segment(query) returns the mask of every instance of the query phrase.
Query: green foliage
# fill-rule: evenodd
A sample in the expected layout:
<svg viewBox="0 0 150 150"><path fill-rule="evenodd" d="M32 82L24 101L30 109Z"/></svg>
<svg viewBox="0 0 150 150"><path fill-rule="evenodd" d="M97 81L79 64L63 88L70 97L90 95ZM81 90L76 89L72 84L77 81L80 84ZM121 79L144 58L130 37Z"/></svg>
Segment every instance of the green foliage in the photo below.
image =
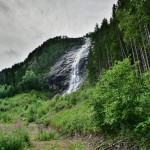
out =
<svg viewBox="0 0 150 150"><path fill-rule="evenodd" d="M121 129L122 125L125 125L126 127L133 128L134 124L140 120L142 119L141 113L138 109L139 97L139 95L142 91L142 87L141 82L139 78L136 74L136 71L134 71L134 66L130 65L129 59L128 61L127 58L124 62L120 62L116 65L114 66L113 70L107 71L102 77L99 82L97 86L96 93L97 93L96 98L96 100L94 104L98 121L102 121L100 123L104 128L108 126L108 129L117 130ZM135 120L132 119L135 118Z"/></svg>
<svg viewBox="0 0 150 150"><path fill-rule="evenodd" d="M150 72L146 72L139 76L137 69L138 64L132 65L129 59L126 59L122 62L117 62L114 66L112 70L105 71L99 80L96 85L91 88L87 83L79 90L71 94L63 96L59 95L54 96L49 98L46 93L33 91L28 93L17 95L11 98L7 98L0 101L0 123L9 123L15 120L25 120L29 122L36 122L39 124L50 125L57 129L62 133L71 135L78 134L85 134L98 132L102 132L112 134L110 135L122 134L125 136L133 138L134 140L138 140L143 148L143 145L147 146L149 143L149 132L150 102L149 100L150 96L150 85L149 87ZM44 131L39 134L40 139L48 139L52 136Z"/></svg>
<svg viewBox="0 0 150 150"><path fill-rule="evenodd" d="M81 141L76 141L70 144L72 145L68 148L71 150L85 150L85 148Z"/></svg>
<svg viewBox="0 0 150 150"><path fill-rule="evenodd" d="M139 71L142 72L149 70L150 63L149 60L149 50L150 42L149 44L150 24L150 15L149 17L150 11L150 1L148 0L118 0L118 3L115 5L113 5L113 10L112 17L109 22L105 19L104 19L100 27L99 27L97 23L96 26L95 30L93 34L91 34L92 43L89 55L88 62L88 78L91 85L95 84L97 81L99 77L103 72L104 70L111 69L114 65L116 61L121 61L128 57L130 57L132 64L139 60Z"/></svg>
<svg viewBox="0 0 150 150"><path fill-rule="evenodd" d="M150 118L147 119L147 120L138 124L137 125L135 129L134 128L134 133L135 139L139 140L141 142L142 146L145 146L149 144L150 136Z"/></svg>
<svg viewBox="0 0 150 150"><path fill-rule="evenodd" d="M27 69L26 73L22 78L22 80L20 84L19 82L19 87L20 85L22 89L23 87L24 92L26 90L30 90L37 87L35 86L38 86L38 79L34 72L32 70L28 71Z"/></svg>
<svg viewBox="0 0 150 150"><path fill-rule="evenodd" d="M6 113L2 113L0 117L1 122L4 123L8 123L12 121L12 119L11 115L10 115Z"/></svg>
<svg viewBox="0 0 150 150"><path fill-rule="evenodd" d="M0 98L3 98L13 96L18 93L26 92L32 90L46 90L48 89L48 85L38 78L35 73L31 70L27 70L25 74L22 78L21 82L18 83L15 87L13 86L4 85L0 85Z"/></svg>
<svg viewBox="0 0 150 150"><path fill-rule="evenodd" d="M50 123L54 126L58 128L62 133L67 133L71 134L80 133L94 132L95 127L94 126L94 122L92 122L92 108L89 106L84 102L81 103L77 103L79 104L75 106L75 107L61 111L60 112L53 115L49 118Z"/></svg>
<svg viewBox="0 0 150 150"><path fill-rule="evenodd" d="M36 107L35 107L32 105L31 105L28 110L27 115L28 113L28 122L34 122L36 118Z"/></svg>
<svg viewBox="0 0 150 150"><path fill-rule="evenodd" d="M3 101L0 101L0 113L0 122L4 123L11 123L12 121L20 119L21 120L25 120L28 122L36 122L40 124L43 124L47 126L50 124L58 128L64 133L73 134L77 132L85 133L90 132L94 132L95 130L95 126L92 120L92 108L88 103L88 98L90 94L91 96L91 89L87 90L88 91L82 90L78 91L69 95L67 95L63 97L59 95L57 95L51 99L49 100L45 93L32 91L32 92L24 94L17 95L11 98L4 99Z"/></svg>
<svg viewBox="0 0 150 150"><path fill-rule="evenodd" d="M137 135L136 136L141 142L145 140L145 141L149 140L149 132L145 132L149 128L150 104L150 100L149 102L150 94L149 89L148 89L146 84L149 80L150 79L145 77L149 77L149 73L144 74L142 78L139 76L135 65L131 65L129 60L127 59L123 62L119 62L115 65L113 69L105 72L97 84L95 92L94 100L93 102L95 114L95 120L100 128L105 132L114 134L122 131L130 133L133 137L135 133ZM143 77L144 79L145 82L143 82Z"/></svg>
<svg viewBox="0 0 150 150"><path fill-rule="evenodd" d="M44 141L55 140L59 138L59 135L54 131L45 131L43 130L39 132L36 138L38 141Z"/></svg>
<svg viewBox="0 0 150 150"><path fill-rule="evenodd" d="M6 85L0 85L0 98L4 98L8 96L12 96L13 94L13 89L14 91L13 86L9 86L5 84Z"/></svg>
<svg viewBox="0 0 150 150"><path fill-rule="evenodd" d="M20 94L10 98L0 99L0 123L10 123L14 121L19 119L22 120L28 120L29 122L34 121L38 117L36 113L38 108L39 108L42 100L43 104L44 104L47 99L51 97L48 96L50 95L45 92L40 92L32 91L29 93Z"/></svg>
<svg viewBox="0 0 150 150"><path fill-rule="evenodd" d="M28 147L31 143L30 144L30 139L29 135L26 130L27 129L25 129L21 127L19 122L17 122L15 126L6 127L2 127L1 125L0 132L0 149L3 150L23 150L27 145Z"/></svg>

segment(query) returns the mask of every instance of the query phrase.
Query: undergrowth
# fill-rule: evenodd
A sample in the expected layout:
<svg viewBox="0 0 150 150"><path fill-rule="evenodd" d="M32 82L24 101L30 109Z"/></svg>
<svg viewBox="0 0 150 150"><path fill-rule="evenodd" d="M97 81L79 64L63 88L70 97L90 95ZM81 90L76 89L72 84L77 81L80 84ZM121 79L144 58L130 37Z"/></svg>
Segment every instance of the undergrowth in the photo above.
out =
<svg viewBox="0 0 150 150"><path fill-rule="evenodd" d="M78 133L78 134L99 133L104 133L115 136L120 135L120 134L126 137L131 138L138 141L142 147L149 144L150 138L150 128L149 130L150 122L150 85L150 72L143 73L141 76L139 76L135 65L131 65L129 60L127 59L123 62L118 62L112 70L106 71L104 73L94 87L90 87L87 83L79 90L71 94L65 96L57 95L50 99L49 98L46 93L33 91L15 96L11 98L1 99L0 102L0 123L4 124L7 123L12 123L19 119L24 121L28 123L33 122L47 126L51 125L57 130L62 133L72 135Z"/></svg>

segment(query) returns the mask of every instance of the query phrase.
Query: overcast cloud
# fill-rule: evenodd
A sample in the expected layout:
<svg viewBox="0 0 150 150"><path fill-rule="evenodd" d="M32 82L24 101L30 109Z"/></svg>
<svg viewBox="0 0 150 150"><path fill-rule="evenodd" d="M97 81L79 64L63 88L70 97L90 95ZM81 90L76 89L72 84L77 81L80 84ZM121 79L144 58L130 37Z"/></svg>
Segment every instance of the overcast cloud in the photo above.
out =
<svg viewBox="0 0 150 150"><path fill-rule="evenodd" d="M113 3L116 3L117 0L0 0L0 70L11 66L15 63L22 61L27 57L29 53L46 40L52 37L60 35L66 35L70 37L79 37L84 35L94 29L96 23L100 24L103 18L110 18Z"/></svg>

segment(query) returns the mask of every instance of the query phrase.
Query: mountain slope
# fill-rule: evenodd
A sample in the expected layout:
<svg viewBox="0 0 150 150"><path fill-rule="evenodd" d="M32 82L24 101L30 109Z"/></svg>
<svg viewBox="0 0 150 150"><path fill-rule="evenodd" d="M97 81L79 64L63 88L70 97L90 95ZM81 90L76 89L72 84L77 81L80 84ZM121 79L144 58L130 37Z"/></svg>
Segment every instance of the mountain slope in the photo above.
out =
<svg viewBox="0 0 150 150"><path fill-rule="evenodd" d="M56 37L52 39L50 39L37 48L32 52L29 55L25 61L21 63L17 64L16 64L11 68L5 69L0 72L0 85L2 85L0 89L8 89L9 93L20 93L20 91L30 90L28 89L29 85L30 84L32 79L35 80L32 82L36 82L35 84L38 82L40 89L45 88L46 84L43 79L44 75L49 72L51 68L62 55L73 49L77 49L82 46L84 42L83 38L74 38L60 37ZM22 86L23 82L27 82L27 79L29 83L25 83L26 85ZM9 94L7 94L7 93L3 95L4 97ZM37 86L35 85L35 90ZM31 88L34 89L34 87ZM30 75L30 80L29 78Z"/></svg>

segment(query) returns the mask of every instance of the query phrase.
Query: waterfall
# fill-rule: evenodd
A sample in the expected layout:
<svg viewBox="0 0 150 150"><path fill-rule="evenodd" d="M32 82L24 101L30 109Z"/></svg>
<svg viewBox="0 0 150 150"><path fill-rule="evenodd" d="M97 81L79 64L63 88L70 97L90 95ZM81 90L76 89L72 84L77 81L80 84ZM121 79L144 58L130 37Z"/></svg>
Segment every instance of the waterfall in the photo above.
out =
<svg viewBox="0 0 150 150"><path fill-rule="evenodd" d="M83 80L81 76L80 77L79 67L80 61L85 52L89 51L89 49L91 42L90 38L85 38L84 41L85 39L85 43L81 48L80 47L76 53L76 56L73 63L71 67L71 73L70 77L71 76L69 84L69 88L68 89L64 94L64 95L67 94L68 94L77 90L81 84Z"/></svg>

